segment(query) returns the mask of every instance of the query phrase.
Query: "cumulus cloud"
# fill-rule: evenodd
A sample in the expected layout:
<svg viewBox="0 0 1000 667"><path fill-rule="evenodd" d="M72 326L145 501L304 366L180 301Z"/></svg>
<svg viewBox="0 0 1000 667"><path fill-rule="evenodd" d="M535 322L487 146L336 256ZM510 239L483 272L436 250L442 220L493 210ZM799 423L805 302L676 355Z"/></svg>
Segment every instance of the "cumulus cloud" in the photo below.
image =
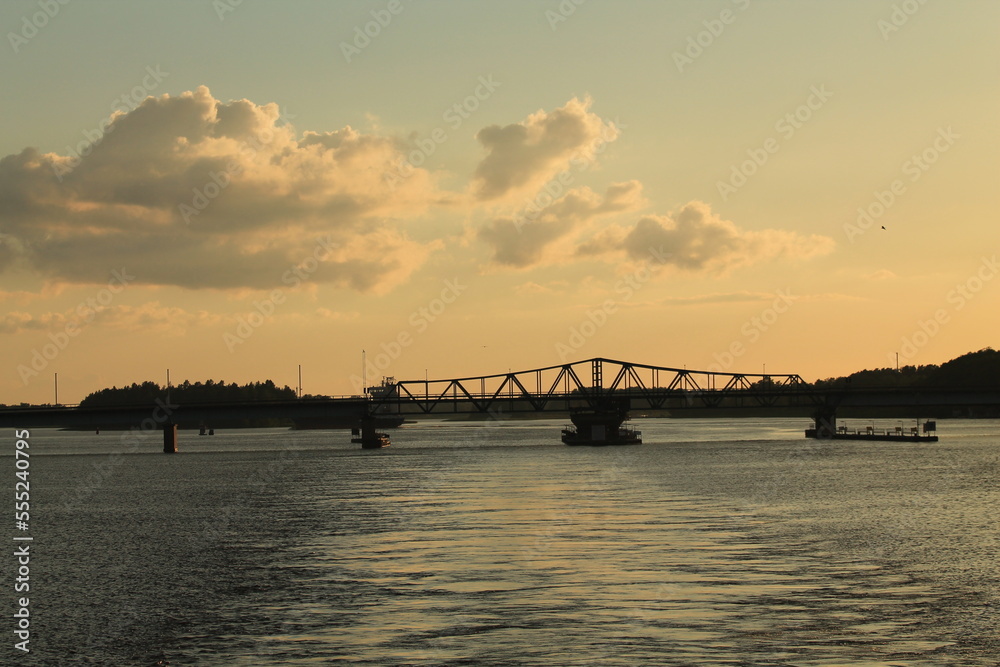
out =
<svg viewBox="0 0 1000 667"><path fill-rule="evenodd" d="M572 160L590 161L606 143L617 139L618 129L589 110L592 100L573 98L562 107L550 112L540 110L520 122L504 126L494 125L482 129L476 136L488 153L475 169L472 186L474 196L481 201L495 200L515 191L537 189L556 174L569 166Z"/></svg>
<svg viewBox="0 0 1000 667"><path fill-rule="evenodd" d="M412 241L398 222L419 217L438 196L428 172L416 168L390 187L387 178L404 158L404 147L391 137L362 133L348 126L333 132L305 132L300 139L275 104L258 105L245 99L222 103L204 87L175 96L150 97L129 113L115 113L103 138L82 156L43 154L32 148L0 159L0 223L4 232L0 248L0 271L18 264L59 282L88 283L105 282L111 269L126 266L140 284L225 288L265 288L290 283L287 271L311 262L307 280L369 290L385 290L407 278L438 245Z"/></svg>
<svg viewBox="0 0 1000 667"><path fill-rule="evenodd" d="M581 246L581 253L592 254L621 250L630 258L636 260L648 260L655 249L658 258L666 265L686 270L726 273L736 268L778 258L806 259L831 252L836 244L828 237L813 235L805 236L792 231L773 229L747 230L717 216L705 202L692 201L672 214L643 216L631 229L607 229L597 242L592 241Z"/></svg>
<svg viewBox="0 0 1000 667"><path fill-rule="evenodd" d="M0 159L0 273L16 268L47 278L50 290L69 284L102 284L115 269L136 276L132 284L237 290L326 284L381 293L408 279L443 243L422 230L411 238L407 227L436 205L457 200L437 187L429 171L411 167L399 178L409 147L396 138L346 127L330 132L296 131L276 105L240 100L220 102L203 86L192 92L148 98L130 112L115 112L104 136L81 156L44 153L30 147ZM713 214L707 204L692 202L673 214L644 216L631 226L607 225L604 218L636 211L645 206L641 183L630 181L610 185L602 195L582 186L553 201L547 187L549 204L492 219L477 231L478 238L491 247L493 263L517 269L580 256L645 259L654 247L679 269L720 272L781 256L811 257L831 250L831 239L772 229L746 230ZM518 123L484 128L476 137L487 152L470 179L471 204L493 206L513 193L538 192L564 169L590 163L619 130L590 111L591 100L574 98L556 110L536 112ZM9 330L42 326L35 320L20 322L11 316L0 325Z"/></svg>
<svg viewBox="0 0 1000 667"><path fill-rule="evenodd" d="M558 200L526 217L522 215L494 219L479 231L479 238L492 246L494 263L521 268L538 263L542 258L547 248L555 242L580 229L584 223L600 215L636 209L643 204L641 183L635 181L612 184L607 190L603 198L586 187L572 190Z"/></svg>

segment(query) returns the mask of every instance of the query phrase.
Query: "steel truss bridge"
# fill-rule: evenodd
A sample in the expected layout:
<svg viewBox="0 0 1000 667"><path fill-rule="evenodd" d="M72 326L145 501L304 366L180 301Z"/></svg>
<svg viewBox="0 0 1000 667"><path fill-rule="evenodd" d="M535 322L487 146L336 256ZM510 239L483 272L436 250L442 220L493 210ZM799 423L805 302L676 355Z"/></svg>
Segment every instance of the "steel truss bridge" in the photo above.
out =
<svg viewBox="0 0 1000 667"><path fill-rule="evenodd" d="M166 429L175 425L191 428L221 420L282 419L322 428L364 428L372 432L382 418L410 418L450 414L483 414L497 420L514 413L604 415L608 425L632 415L705 415L803 416L814 419L817 430L830 434L835 428L838 409L891 411L894 417L963 415L974 408L988 414L1000 414L1000 390L970 388L949 390L900 388L834 389L813 387L796 374L753 374L690 370L598 358L515 372L440 380L405 380L367 389L364 396L283 400L174 404L165 395L154 404L89 407L37 406L0 409L0 427L128 428L137 426Z"/></svg>
<svg viewBox="0 0 1000 667"><path fill-rule="evenodd" d="M644 411L738 407L817 406L824 402L798 374L753 374L690 370L627 362L603 358L592 359L509 373L440 380L405 380L370 389L371 412L422 415L457 413L563 412L582 409L599 410L611 403L627 403L627 409Z"/></svg>

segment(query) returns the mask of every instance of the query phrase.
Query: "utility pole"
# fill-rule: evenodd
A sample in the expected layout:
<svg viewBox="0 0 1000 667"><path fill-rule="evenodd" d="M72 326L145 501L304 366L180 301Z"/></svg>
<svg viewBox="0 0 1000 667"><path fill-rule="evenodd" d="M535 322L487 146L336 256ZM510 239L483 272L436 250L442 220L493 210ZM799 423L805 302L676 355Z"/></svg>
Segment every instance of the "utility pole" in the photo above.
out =
<svg viewBox="0 0 1000 667"><path fill-rule="evenodd" d="M58 393L58 373L54 373L54 396L55 406L57 407L59 406Z"/></svg>

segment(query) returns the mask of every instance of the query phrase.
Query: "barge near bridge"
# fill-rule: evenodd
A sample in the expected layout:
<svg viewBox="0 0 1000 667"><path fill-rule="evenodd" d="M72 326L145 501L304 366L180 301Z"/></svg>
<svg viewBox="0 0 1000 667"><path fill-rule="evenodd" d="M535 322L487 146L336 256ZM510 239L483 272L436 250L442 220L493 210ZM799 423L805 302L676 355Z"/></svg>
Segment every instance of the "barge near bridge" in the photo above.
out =
<svg viewBox="0 0 1000 667"><path fill-rule="evenodd" d="M832 434L827 436L827 439L840 440L907 442L938 442L938 436L930 433L936 432L936 421L928 420L922 424L922 434L920 426L911 427L908 432L901 426L890 429L879 429L874 426L866 426L864 431L857 429L849 431L846 425L837 427L836 431ZM805 431L805 437L810 438L820 438L818 429L812 428Z"/></svg>

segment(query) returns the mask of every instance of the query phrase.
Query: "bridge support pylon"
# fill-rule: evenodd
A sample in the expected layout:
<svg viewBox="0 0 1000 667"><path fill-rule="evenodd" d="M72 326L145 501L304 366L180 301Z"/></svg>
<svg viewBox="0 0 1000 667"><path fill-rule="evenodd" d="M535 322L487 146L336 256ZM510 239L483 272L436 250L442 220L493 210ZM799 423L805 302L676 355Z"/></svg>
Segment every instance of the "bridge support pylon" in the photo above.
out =
<svg viewBox="0 0 1000 667"><path fill-rule="evenodd" d="M360 443L363 449L377 449L389 446L391 442L388 434L377 431L377 421L375 417L369 415L361 419L359 427L352 428L352 443L356 444Z"/></svg>
<svg viewBox="0 0 1000 667"><path fill-rule="evenodd" d="M814 414L814 428L807 431L807 436L820 439L831 439L835 435L837 430L836 421L836 408L829 406L825 406L818 409Z"/></svg>
<svg viewBox="0 0 1000 667"><path fill-rule="evenodd" d="M168 422L168 423L163 424L163 453L177 453L178 449L177 444L177 424Z"/></svg>
<svg viewBox="0 0 1000 667"><path fill-rule="evenodd" d="M576 410L571 414L572 428L563 429L562 440L566 445L590 445L595 446L606 445L641 444L641 433L629 428L622 428L622 424L628 417L628 403L621 403L616 405L595 409Z"/></svg>

